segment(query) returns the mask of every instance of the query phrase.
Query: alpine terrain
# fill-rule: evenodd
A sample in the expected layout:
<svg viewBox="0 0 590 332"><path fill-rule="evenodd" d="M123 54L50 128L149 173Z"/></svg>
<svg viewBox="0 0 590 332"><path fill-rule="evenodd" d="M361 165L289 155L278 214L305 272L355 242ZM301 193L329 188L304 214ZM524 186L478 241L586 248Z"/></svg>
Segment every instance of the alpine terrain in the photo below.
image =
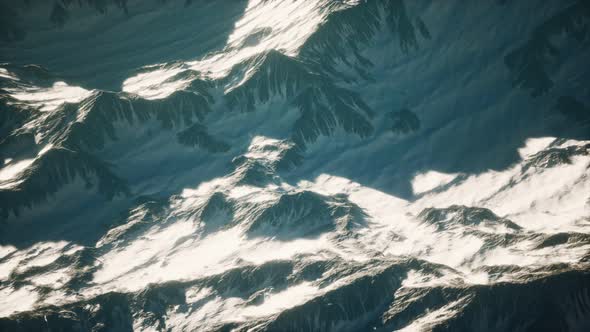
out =
<svg viewBox="0 0 590 332"><path fill-rule="evenodd" d="M590 2L583 0L461 1L381 0L0 0L0 331L590 331Z"/></svg>

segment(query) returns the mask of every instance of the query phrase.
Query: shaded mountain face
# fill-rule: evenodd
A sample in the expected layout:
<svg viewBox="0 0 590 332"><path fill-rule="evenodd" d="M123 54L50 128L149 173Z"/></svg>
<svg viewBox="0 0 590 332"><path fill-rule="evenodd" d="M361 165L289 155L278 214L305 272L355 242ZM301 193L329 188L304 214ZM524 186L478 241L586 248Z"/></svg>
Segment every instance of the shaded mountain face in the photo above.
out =
<svg viewBox="0 0 590 332"><path fill-rule="evenodd" d="M589 8L585 1L553 2L364 0L360 1L309 0L153 1L125 0L0 2L0 331L590 331L590 87Z"/></svg>

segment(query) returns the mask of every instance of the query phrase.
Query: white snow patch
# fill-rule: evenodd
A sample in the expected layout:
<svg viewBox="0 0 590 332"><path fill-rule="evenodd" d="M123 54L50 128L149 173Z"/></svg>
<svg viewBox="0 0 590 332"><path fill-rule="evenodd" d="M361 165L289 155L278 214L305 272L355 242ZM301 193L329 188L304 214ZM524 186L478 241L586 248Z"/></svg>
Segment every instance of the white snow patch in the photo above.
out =
<svg viewBox="0 0 590 332"><path fill-rule="evenodd" d="M518 152L522 159L525 159L541 151L550 145L557 138L553 137L545 137L541 138L531 138L526 140L524 147L518 149Z"/></svg>
<svg viewBox="0 0 590 332"><path fill-rule="evenodd" d="M24 171L34 162L35 158L26 159L20 160L16 162L12 162L5 166L0 169L0 189L12 187L17 184L15 181L18 177L18 175Z"/></svg>
<svg viewBox="0 0 590 332"><path fill-rule="evenodd" d="M418 194L430 191L446 184L450 182L455 179L458 174L447 174L435 171L430 171L422 173L415 176L412 181L412 186L414 194Z"/></svg>
<svg viewBox="0 0 590 332"><path fill-rule="evenodd" d="M9 90L12 97L38 107L43 111L54 111L61 105L65 103L74 103L79 102L91 96L93 92L77 86L71 86L64 82L55 82L51 88L43 88L35 87L20 89L16 90L16 89Z"/></svg>
<svg viewBox="0 0 590 332"><path fill-rule="evenodd" d="M38 298L38 295L31 286L24 286L17 290L13 288L9 287L0 289L0 317L5 317L15 313L31 310Z"/></svg>

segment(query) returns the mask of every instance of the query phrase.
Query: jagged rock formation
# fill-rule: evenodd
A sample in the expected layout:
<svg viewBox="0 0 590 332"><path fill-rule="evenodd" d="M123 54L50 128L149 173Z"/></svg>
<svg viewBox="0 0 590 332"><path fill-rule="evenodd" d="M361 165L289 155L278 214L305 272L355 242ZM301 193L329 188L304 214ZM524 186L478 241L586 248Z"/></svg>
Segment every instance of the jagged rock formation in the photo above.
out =
<svg viewBox="0 0 590 332"><path fill-rule="evenodd" d="M233 163L236 167L233 177L237 179L236 184L243 185L250 185L262 187L266 185L277 181L274 170L270 167L258 161L253 161L246 158L242 158L238 157L233 160Z"/></svg>
<svg viewBox="0 0 590 332"><path fill-rule="evenodd" d="M18 107L13 104L14 100L8 96L0 95L0 141L5 141L3 140L10 139L9 135L14 130L21 127L31 115L33 111L29 108L22 108ZM0 142L1 145L5 144Z"/></svg>
<svg viewBox="0 0 590 332"><path fill-rule="evenodd" d="M0 96L0 331L16 331L486 331L589 330L590 244L588 221L590 170L586 68L588 7L584 2L504 3L473 4L464 2L285 0L215 2L187 1L62 0L47 2L29 0L26 4L0 5L0 63ZM506 65L516 86L511 90ZM86 40L88 31L101 32Z"/></svg>
<svg viewBox="0 0 590 332"><path fill-rule="evenodd" d="M587 327L587 294L577 292L573 285L589 285L588 273L577 270L567 271L559 276L541 276L527 283L503 283L493 288L487 285L425 286L402 286L413 269L430 270L437 267L421 261L381 261L375 260L361 265L333 264L324 261L302 266L285 261L274 261L258 267L248 266L203 279L185 282L173 282L149 287L139 293L111 293L68 305L63 309L50 307L37 311L18 314L18 320L0 319L1 327L16 331L26 331L44 326L67 329L74 326L84 331L99 330L107 327L130 331L134 327L165 329L188 327L184 323L172 320L166 313L177 314L205 309L203 300L215 297L240 299L245 308L257 306L261 292L280 293L289 283L307 280L320 284L336 276L348 275L349 280L346 284L280 313L248 322L236 321L207 325L207 329L218 330L228 329L265 331L310 329L324 331L336 328L349 330L362 329L390 330L410 327L443 331L498 328L505 330L526 326L556 329L582 329ZM210 289L201 300L191 299L193 293ZM320 277L309 274L310 269L325 273ZM463 315L453 314L455 309L462 309ZM438 319L428 320L434 314ZM413 320L417 316L422 319Z"/></svg>
<svg viewBox="0 0 590 332"><path fill-rule="evenodd" d="M523 167L523 172L526 172L530 167L543 168L551 168L559 165L570 164L572 163L571 158L575 156L586 155L590 154L590 144L579 146L570 146L563 148L550 148L537 153L532 156L528 159Z"/></svg>
<svg viewBox="0 0 590 332"><path fill-rule="evenodd" d="M590 240L590 236L586 234L578 233L559 233L545 236L539 244L537 248L544 248L557 246L562 245L583 245Z"/></svg>
<svg viewBox="0 0 590 332"><path fill-rule="evenodd" d="M312 192L305 191L282 195L279 200L267 207L258 215L253 220L248 228L249 233L255 235L259 234L268 236L283 237L290 237L299 234L310 236L336 229L347 231L364 224L365 214L360 207L348 201L346 197L326 197Z"/></svg>
<svg viewBox="0 0 590 332"><path fill-rule="evenodd" d="M293 130L293 140L300 146L305 146L305 142L313 142L321 135L330 135L337 127L341 127L347 132L355 133L361 137L367 137L373 129L369 119L373 113L356 93L333 85L322 75L313 71L312 67L303 62L274 51L270 51L250 59L233 68L230 77L243 77L239 85L229 90L226 95L226 99L230 107L234 108L239 106L243 111L252 111L256 105L267 102L272 98L278 96L286 99L287 103L300 109L301 115L295 124Z"/></svg>
<svg viewBox="0 0 590 332"><path fill-rule="evenodd" d="M44 135L49 136L52 143L56 141L71 147L95 150L104 148L108 139L117 141L116 124L120 122L132 127L135 123L141 124L153 119L157 121L163 129L183 128L204 117L206 113L210 112L208 104L205 98L192 92L178 92L164 100L149 101L129 96L106 92L100 92L77 104L64 104L60 110L51 114L43 121ZM197 127L180 132L178 138L181 143L191 146L198 145L193 135L199 135Z"/></svg>
<svg viewBox="0 0 590 332"><path fill-rule="evenodd" d="M518 230L522 228L509 220L496 216L491 210L483 208L454 205L445 208L428 208L419 213L418 217L425 222L436 226L437 230L444 230L459 225L466 226L491 225L491 226L502 225L513 230Z"/></svg>
<svg viewBox="0 0 590 332"><path fill-rule="evenodd" d="M418 48L418 34L427 39L431 37L430 33L425 23L418 17L413 18L408 14L404 0L386 1L376 0L362 1L359 5L345 8L332 12L325 23L319 28L317 32L308 39L302 47L301 54L321 63L321 69L340 76L334 67L338 61L356 69L359 74L363 73L362 67L372 66L372 62L361 54L363 47L370 43L377 34L383 30L391 34L397 41L401 50L406 53L413 49ZM352 55L352 59L348 57Z"/></svg>
<svg viewBox="0 0 590 332"><path fill-rule="evenodd" d="M78 179L83 180L87 187L94 187L107 198L111 199L117 195L129 193L124 181L115 175L106 163L87 153L73 151L65 148L53 148L33 162L31 166L22 173L14 188L0 190L2 204L0 210L4 219L11 214L18 215L23 208L33 208L35 204L42 203L51 195L56 193L61 187Z"/></svg>
<svg viewBox="0 0 590 332"><path fill-rule="evenodd" d="M137 205L128 211L121 221L112 224L110 230L96 243L101 250L105 251L113 247L124 247L129 240L141 234L154 225L162 223L162 219L165 219L167 211L169 213L168 200L156 199L148 197L141 197L136 200Z"/></svg>

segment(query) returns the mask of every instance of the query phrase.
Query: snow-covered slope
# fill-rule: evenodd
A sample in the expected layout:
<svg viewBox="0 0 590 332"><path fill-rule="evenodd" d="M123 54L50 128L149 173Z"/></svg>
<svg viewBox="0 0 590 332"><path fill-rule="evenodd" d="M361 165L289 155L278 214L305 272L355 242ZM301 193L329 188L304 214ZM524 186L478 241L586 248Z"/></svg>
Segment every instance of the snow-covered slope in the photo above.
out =
<svg viewBox="0 0 590 332"><path fill-rule="evenodd" d="M302 0L30 1L19 4L0 0L0 286L0 331L586 331L590 329L590 168L590 8L585 1L506 1Z"/></svg>

